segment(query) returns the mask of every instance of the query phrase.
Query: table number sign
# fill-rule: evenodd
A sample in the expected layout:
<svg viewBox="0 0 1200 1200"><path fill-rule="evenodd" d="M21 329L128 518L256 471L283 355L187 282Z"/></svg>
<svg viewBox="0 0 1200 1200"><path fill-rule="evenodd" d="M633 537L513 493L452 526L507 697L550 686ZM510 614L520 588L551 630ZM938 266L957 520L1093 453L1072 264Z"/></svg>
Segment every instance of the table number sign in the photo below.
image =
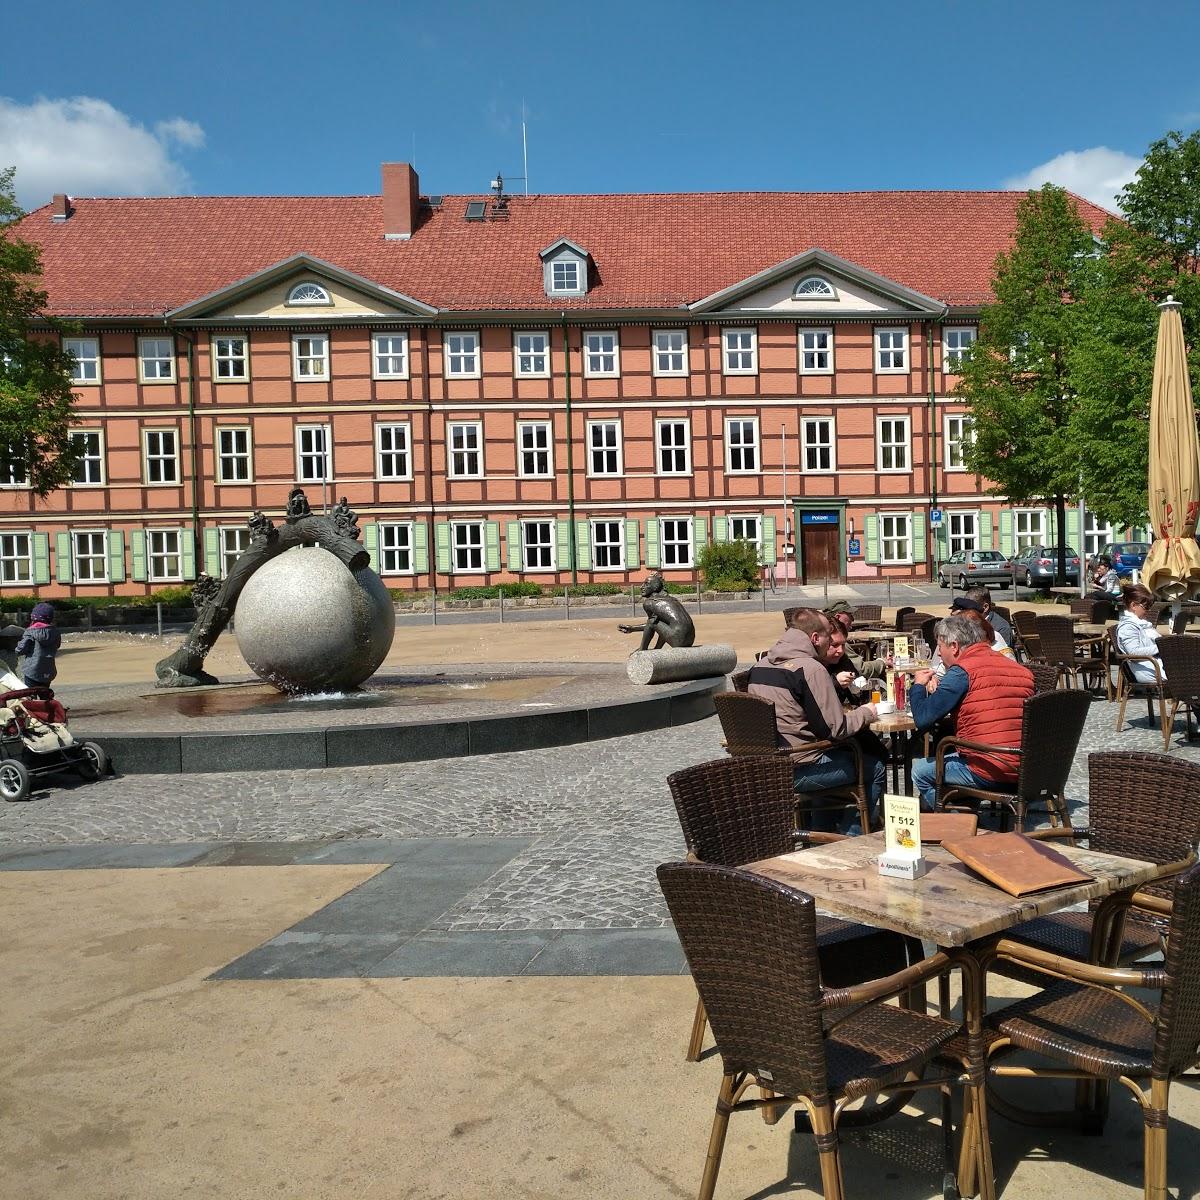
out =
<svg viewBox="0 0 1200 1200"><path fill-rule="evenodd" d="M907 635L895 637L893 644L893 653L894 661L899 665L905 665L909 663L911 659L910 639Z"/></svg>
<svg viewBox="0 0 1200 1200"><path fill-rule="evenodd" d="M878 860L878 870L881 875L913 880L923 877L929 867L922 854L919 800L913 797L887 794L883 798L885 843L885 850Z"/></svg>

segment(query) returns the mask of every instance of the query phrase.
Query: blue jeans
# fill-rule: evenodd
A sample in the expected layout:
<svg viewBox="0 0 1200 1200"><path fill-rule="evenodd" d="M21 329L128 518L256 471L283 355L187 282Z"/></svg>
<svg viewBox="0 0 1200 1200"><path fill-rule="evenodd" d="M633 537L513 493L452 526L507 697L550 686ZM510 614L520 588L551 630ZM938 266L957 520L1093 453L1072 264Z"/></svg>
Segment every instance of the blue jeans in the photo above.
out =
<svg viewBox="0 0 1200 1200"><path fill-rule="evenodd" d="M976 774L958 754L952 753L945 756L943 779L945 786L961 786L985 788L995 788L997 783ZM912 779L921 803L922 810L933 811L936 794L936 761L933 757L915 760L912 765Z"/></svg>
<svg viewBox="0 0 1200 1200"><path fill-rule="evenodd" d="M850 750L835 749L821 754L815 761L794 765L794 789L801 793L814 792L851 785L857 782L856 758ZM884 762L880 759L864 754L864 781L867 787L869 810L873 819L884 788L886 775ZM811 828L824 832L834 831L837 824L835 815L839 810L836 801L815 805L812 810ZM859 818L856 811L847 810L842 823L845 831L858 830Z"/></svg>

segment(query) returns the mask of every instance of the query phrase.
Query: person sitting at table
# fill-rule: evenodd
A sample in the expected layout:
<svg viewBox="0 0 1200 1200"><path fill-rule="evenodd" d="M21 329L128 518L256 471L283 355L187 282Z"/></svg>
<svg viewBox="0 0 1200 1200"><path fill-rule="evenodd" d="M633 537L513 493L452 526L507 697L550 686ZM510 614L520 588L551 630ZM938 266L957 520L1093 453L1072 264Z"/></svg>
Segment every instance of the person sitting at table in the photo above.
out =
<svg viewBox="0 0 1200 1200"><path fill-rule="evenodd" d="M956 736L971 741L1007 747L1021 746L1024 701L1034 693L1033 675L1026 667L991 649L983 623L961 611L939 621L936 627L938 649L947 672L932 688L933 670L917 671L909 694L913 719L919 732L931 728L937 722L953 714ZM944 784L988 788L1015 784L1020 763L1016 755L963 749L944 757ZM936 796L936 759L927 757L913 762L912 778L924 809L932 810Z"/></svg>
<svg viewBox="0 0 1200 1200"><path fill-rule="evenodd" d="M1087 599L1115 599L1121 597L1121 585L1119 577L1110 557L1106 555L1101 555L1092 576L1093 590L1087 594Z"/></svg>
<svg viewBox="0 0 1200 1200"><path fill-rule="evenodd" d="M983 615L1010 648L1014 646L1015 640L1014 633L1010 622L1005 619L994 607L990 590L984 585L967 590L964 594L964 598L975 601Z"/></svg>
<svg viewBox="0 0 1200 1200"><path fill-rule="evenodd" d="M1149 614L1153 601L1153 594L1142 584L1130 584L1121 589L1125 608L1117 624L1117 646L1121 654L1158 657L1159 653L1158 643L1159 631L1149 619ZM1167 677L1161 662L1157 664L1157 675L1154 663L1142 660L1129 662L1127 666L1137 681L1153 683Z"/></svg>
<svg viewBox="0 0 1200 1200"><path fill-rule="evenodd" d="M809 744L820 741L846 741L878 719L875 707L869 703L845 712L830 671L832 624L819 610L798 609L781 638L749 672L748 692L774 703L779 748L789 748L794 766L794 787L797 792L810 792L851 785L858 779L855 759L851 749L837 747L821 750L806 749ZM875 811L885 783L884 761L872 755L863 760L870 810ZM857 830L857 818L848 816L849 833ZM815 816L814 829L833 824Z"/></svg>
<svg viewBox="0 0 1200 1200"><path fill-rule="evenodd" d="M998 653L1005 654L1009 657L1016 657L1011 647L987 617L981 604L970 592L960 597L955 597L950 606L951 615L962 615L978 619L981 630L985 635L991 648ZM935 681L944 676L947 666L940 655L940 649L935 649L930 661L930 665Z"/></svg>
<svg viewBox="0 0 1200 1200"><path fill-rule="evenodd" d="M864 660L847 642L845 653L846 660L857 675L869 679L884 679L888 670L893 666L893 656L889 653L883 657ZM822 611L848 638L853 628L853 613L850 605L845 600L839 600Z"/></svg>

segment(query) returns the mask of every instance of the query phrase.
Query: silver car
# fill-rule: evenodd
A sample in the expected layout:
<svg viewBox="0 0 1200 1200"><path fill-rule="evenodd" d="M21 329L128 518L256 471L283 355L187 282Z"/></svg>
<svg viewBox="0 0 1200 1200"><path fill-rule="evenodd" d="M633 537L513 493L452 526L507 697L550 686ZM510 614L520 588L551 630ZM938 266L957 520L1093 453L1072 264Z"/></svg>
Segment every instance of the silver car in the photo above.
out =
<svg viewBox="0 0 1200 1200"><path fill-rule="evenodd" d="M949 587L952 580L960 590L989 583L1011 584L1012 574L1011 565L1000 551L994 550L958 551L938 566L938 582L942 588Z"/></svg>

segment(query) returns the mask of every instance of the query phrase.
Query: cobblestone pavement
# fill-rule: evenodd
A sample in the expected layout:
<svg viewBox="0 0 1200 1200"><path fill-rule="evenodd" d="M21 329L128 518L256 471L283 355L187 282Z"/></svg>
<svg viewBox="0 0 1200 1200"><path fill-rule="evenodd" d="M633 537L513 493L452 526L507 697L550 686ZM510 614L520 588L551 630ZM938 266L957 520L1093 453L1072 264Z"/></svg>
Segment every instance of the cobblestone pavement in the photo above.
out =
<svg viewBox="0 0 1200 1200"><path fill-rule="evenodd" d="M654 733L559 748L457 760L336 770L126 777L35 792L34 801L0 809L0 855L44 845L305 842L363 839L498 837L531 839L524 849L440 914L428 929L449 932L534 929L652 929L666 925L666 913L654 881L654 866L682 852L681 838L665 779L674 769L720 756L718 723L712 719ZM1069 784L1076 823L1087 822L1086 753L1098 749L1161 750L1157 728L1148 727L1145 709L1131 706L1126 730L1114 733L1116 706L1095 702ZM1200 745L1186 746L1179 720L1171 753L1200 760Z"/></svg>

